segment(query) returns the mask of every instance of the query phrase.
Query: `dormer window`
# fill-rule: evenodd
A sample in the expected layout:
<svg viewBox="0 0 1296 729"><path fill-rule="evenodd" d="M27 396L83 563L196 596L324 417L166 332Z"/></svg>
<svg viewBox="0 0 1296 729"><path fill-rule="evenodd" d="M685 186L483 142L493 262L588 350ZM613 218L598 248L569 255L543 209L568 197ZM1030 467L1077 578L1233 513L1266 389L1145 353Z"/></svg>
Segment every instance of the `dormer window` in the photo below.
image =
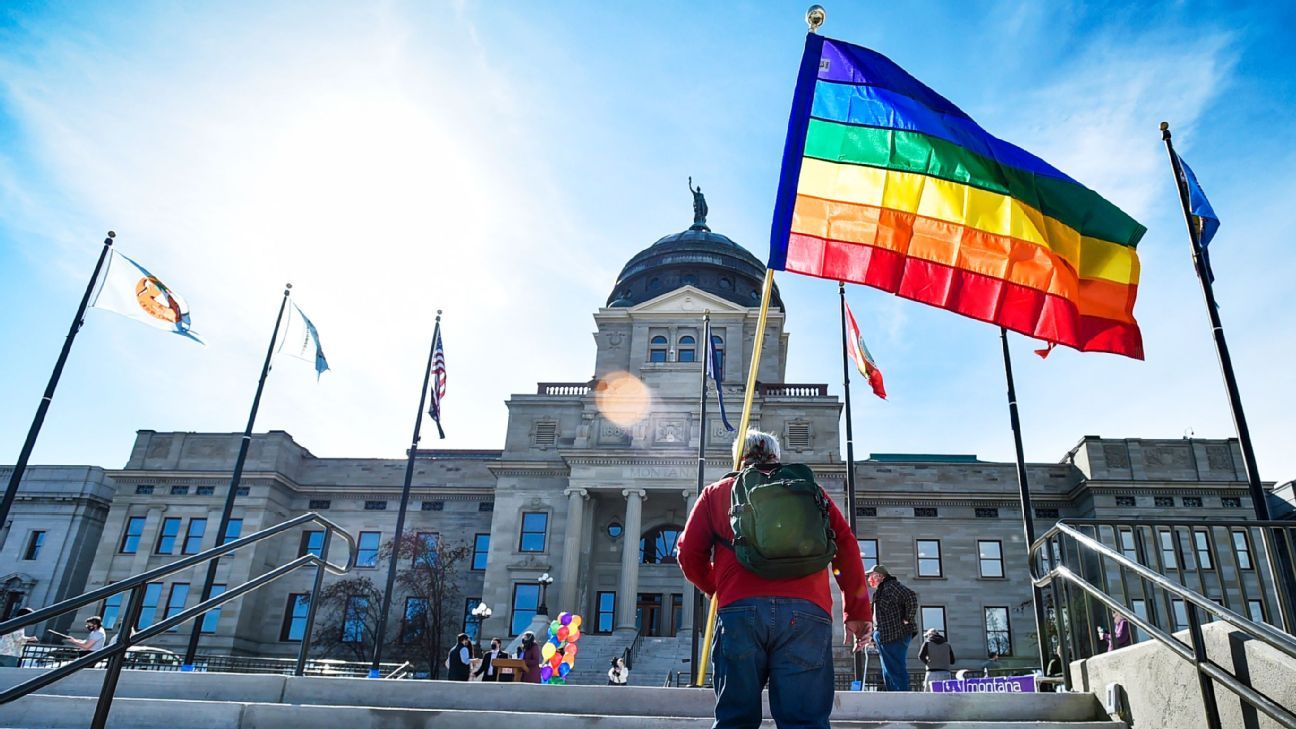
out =
<svg viewBox="0 0 1296 729"><path fill-rule="evenodd" d="M650 341L649 362L667 362L667 351L668 341L665 336L653 336Z"/></svg>
<svg viewBox="0 0 1296 729"><path fill-rule="evenodd" d="M679 342L677 362L696 362L696 341L694 337L690 335L684 335L679 338Z"/></svg>

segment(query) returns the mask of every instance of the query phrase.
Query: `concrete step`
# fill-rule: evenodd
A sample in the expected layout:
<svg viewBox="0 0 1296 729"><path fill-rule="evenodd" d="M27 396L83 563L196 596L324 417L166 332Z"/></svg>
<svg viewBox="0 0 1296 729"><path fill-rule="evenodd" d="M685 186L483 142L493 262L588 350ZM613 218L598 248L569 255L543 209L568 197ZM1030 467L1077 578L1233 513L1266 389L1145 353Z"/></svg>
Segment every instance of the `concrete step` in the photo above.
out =
<svg viewBox="0 0 1296 729"><path fill-rule="evenodd" d="M387 729L497 729L503 726L525 726L529 729L684 729L709 727L713 721L709 717L608 715L541 713L529 708L517 711L444 709L385 708L362 706L332 706L120 698L114 702L108 723L110 729ZM0 725L29 729L79 729L88 725L95 709L95 697L32 695L0 708ZM970 721L844 720L834 717L832 726L844 729L1123 729L1123 724L1107 721L1065 722L1039 721ZM775 727L773 720L766 720L761 727Z"/></svg>

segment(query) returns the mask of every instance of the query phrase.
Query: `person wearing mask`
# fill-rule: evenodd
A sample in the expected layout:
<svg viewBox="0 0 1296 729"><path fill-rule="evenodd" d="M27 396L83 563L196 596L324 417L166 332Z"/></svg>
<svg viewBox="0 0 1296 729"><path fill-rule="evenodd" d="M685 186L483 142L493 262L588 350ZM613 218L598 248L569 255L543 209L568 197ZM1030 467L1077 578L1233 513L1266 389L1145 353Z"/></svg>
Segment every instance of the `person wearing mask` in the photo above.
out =
<svg viewBox="0 0 1296 729"><path fill-rule="evenodd" d="M33 644L39 642L38 638L26 635L25 630L21 628L7 634L0 636L0 667L19 667L24 648L29 643ZM22 617L35 611L27 606L17 610L15 617Z"/></svg>
<svg viewBox="0 0 1296 729"><path fill-rule="evenodd" d="M483 654L480 665L473 675L477 676L483 681L487 681L491 682L498 681L498 676L495 671L493 664L494 660L501 657L508 658L501 649L501 641L498 637L491 641L491 649Z"/></svg>
<svg viewBox="0 0 1296 729"><path fill-rule="evenodd" d="M103 647L106 640L106 634L102 626L102 618L98 616L88 617L84 626L88 633L86 640L70 637L63 638L66 642L86 652L92 652Z"/></svg>
<svg viewBox="0 0 1296 729"><path fill-rule="evenodd" d="M524 662L525 668L522 678L522 682L533 683L537 684L541 683L540 668L542 657L540 648L536 641L534 633L527 631L523 635L518 651L518 658Z"/></svg>
<svg viewBox="0 0 1296 729"><path fill-rule="evenodd" d="M917 609L917 595L897 580L884 565L876 565L868 571L869 584L874 590L873 603L875 631L874 639L878 646L882 665L882 672L887 691L910 691L909 677L906 665L907 653L910 643L917 632L914 622Z"/></svg>
<svg viewBox="0 0 1296 729"><path fill-rule="evenodd" d="M1115 617L1113 630L1106 634L1107 651L1110 652L1133 644L1130 626L1128 622L1123 614L1117 613Z"/></svg>
<svg viewBox="0 0 1296 729"><path fill-rule="evenodd" d="M611 660L611 667L608 673L608 685L617 686L624 686L627 684L629 672L622 657L616 657Z"/></svg>
<svg viewBox="0 0 1296 729"><path fill-rule="evenodd" d="M467 634L461 633L457 637L457 644L449 652L446 664L448 668L448 680L455 681L468 681L471 673L471 640Z"/></svg>
<svg viewBox="0 0 1296 729"><path fill-rule="evenodd" d="M924 635L925 639L920 649L918 658L926 665L926 672L924 680L924 690L930 692L933 682L952 679L951 666L956 659L952 647L941 633L934 629L929 629Z"/></svg>

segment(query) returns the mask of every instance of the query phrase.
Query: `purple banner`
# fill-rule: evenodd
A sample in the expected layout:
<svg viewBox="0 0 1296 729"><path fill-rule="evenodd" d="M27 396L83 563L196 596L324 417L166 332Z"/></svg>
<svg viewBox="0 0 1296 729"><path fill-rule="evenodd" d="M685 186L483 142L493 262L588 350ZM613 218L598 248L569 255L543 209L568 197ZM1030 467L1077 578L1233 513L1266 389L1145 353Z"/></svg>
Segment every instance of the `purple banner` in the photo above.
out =
<svg viewBox="0 0 1296 729"><path fill-rule="evenodd" d="M971 678L960 680L946 680L933 682L931 686L931 692L958 693L1027 693L1036 692L1036 681L1033 675L1026 676Z"/></svg>

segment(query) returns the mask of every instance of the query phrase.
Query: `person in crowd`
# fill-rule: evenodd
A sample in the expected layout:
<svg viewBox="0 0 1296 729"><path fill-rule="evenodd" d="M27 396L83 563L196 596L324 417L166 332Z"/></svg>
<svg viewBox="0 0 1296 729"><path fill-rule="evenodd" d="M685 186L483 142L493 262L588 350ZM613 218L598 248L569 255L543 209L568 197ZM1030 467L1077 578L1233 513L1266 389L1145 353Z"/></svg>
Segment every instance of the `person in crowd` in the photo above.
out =
<svg viewBox="0 0 1296 729"><path fill-rule="evenodd" d="M507 655L501 650L501 639L496 638L491 641L491 649L483 654L480 665L473 674L481 679L479 680L491 682L498 681L498 676L493 665L494 659L502 657L507 659Z"/></svg>
<svg viewBox="0 0 1296 729"><path fill-rule="evenodd" d="M734 440L734 451L742 470L706 487L697 500L678 543L678 562L686 578L718 603L719 608L713 648L713 675L716 698L714 729L754 729L762 724L762 692L768 683L771 712L777 726L827 729L834 700L833 635L830 572L842 590L845 639L859 651L870 641L870 602L859 548L846 520L806 466L780 463L780 446L774 435L752 430ZM782 522L770 520L768 515L793 513L799 517ZM796 523L797 533L782 527L782 523Z"/></svg>
<svg viewBox="0 0 1296 729"><path fill-rule="evenodd" d="M528 630L523 635L518 651L519 657L525 665L522 682L541 684L540 667L542 657L540 648L536 641L535 634Z"/></svg>
<svg viewBox="0 0 1296 729"><path fill-rule="evenodd" d="M924 690L930 692L933 682L953 679L951 669L956 659L952 647L941 633L934 629L928 629L924 635L924 641L919 652L919 659L927 666L924 681Z"/></svg>
<svg viewBox="0 0 1296 729"><path fill-rule="evenodd" d="M1117 613L1115 617L1112 631L1106 634L1107 651L1110 652L1132 644L1132 637L1130 625L1123 614Z"/></svg>
<svg viewBox="0 0 1296 729"><path fill-rule="evenodd" d="M611 667L608 672L608 685L619 686L623 686L627 685L629 670L625 665L623 657L616 657L611 660Z"/></svg>
<svg viewBox="0 0 1296 729"><path fill-rule="evenodd" d="M86 639L79 639L65 636L64 641L86 652L92 652L103 647L106 640L106 634L102 626L102 618L98 616L93 616L87 619L84 626L88 634Z"/></svg>
<svg viewBox="0 0 1296 729"><path fill-rule="evenodd" d="M39 642L38 638L26 634L22 628L0 636L0 667L19 667L24 648L29 643L33 644ZM29 607L23 607L17 611L15 617L21 617L35 612Z"/></svg>
<svg viewBox="0 0 1296 729"><path fill-rule="evenodd" d="M472 653L471 640L467 634L461 632L457 637L455 646L450 649L446 663L448 670L448 680L455 681L468 681L471 673L471 667Z"/></svg>
<svg viewBox="0 0 1296 729"><path fill-rule="evenodd" d="M887 691L910 691L909 677L906 665L907 653L910 643L918 631L914 623L917 607L917 597L914 591L905 586L882 565L877 565L868 571L868 583L874 590L873 597L874 639L878 646L882 665L882 672Z"/></svg>

